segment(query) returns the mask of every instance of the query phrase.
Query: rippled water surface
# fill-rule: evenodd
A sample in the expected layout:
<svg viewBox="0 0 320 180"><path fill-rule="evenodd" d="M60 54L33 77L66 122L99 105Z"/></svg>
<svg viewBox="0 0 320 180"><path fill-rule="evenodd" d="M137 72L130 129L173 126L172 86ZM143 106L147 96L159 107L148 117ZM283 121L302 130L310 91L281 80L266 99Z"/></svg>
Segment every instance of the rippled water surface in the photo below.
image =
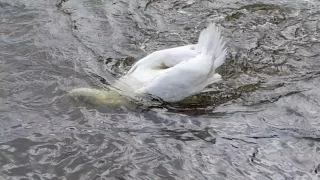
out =
<svg viewBox="0 0 320 180"><path fill-rule="evenodd" d="M113 0L66 0L62 1L28 0L0 0L0 170L0 179L17 180L39 180L166 179L201 179L320 179L320 19L320 3L316 0L282 0L267 1L248 0L239 2L235 0L149 0ZM199 102L190 105L172 104L157 108L135 107L137 108L79 105L67 99L63 96L72 89L80 87L104 87L110 79L121 76L133 62L156 50L197 42L198 33L210 22L215 22L221 29L227 43L228 51L227 63L219 69L224 79L198 98L204 98Z"/></svg>

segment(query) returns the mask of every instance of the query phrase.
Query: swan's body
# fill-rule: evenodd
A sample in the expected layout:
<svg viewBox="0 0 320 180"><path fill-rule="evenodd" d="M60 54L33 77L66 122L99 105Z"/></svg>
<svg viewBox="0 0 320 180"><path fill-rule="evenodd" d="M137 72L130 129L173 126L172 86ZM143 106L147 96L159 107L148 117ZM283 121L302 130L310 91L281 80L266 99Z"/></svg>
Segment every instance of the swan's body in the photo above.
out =
<svg viewBox="0 0 320 180"><path fill-rule="evenodd" d="M119 79L114 85L120 89L124 87L123 85L130 88L135 95L142 94L150 94L158 97L167 102L174 102L182 100L187 97L201 92L205 87L220 80L221 76L214 71L225 61L226 51L220 35L220 32L214 24L210 24L207 28L202 31L199 37L198 44L194 45L190 45L157 51L140 60L131 68L127 74Z"/></svg>
<svg viewBox="0 0 320 180"><path fill-rule="evenodd" d="M226 51L219 29L213 24L211 24L200 33L198 44L190 45L167 49L154 52L140 60L129 70L127 74L111 84L114 87L129 96L133 97L142 96L145 94L153 95L167 102L173 102L180 101L189 96L199 93L207 86L222 79L221 76L215 72L217 68L225 62ZM108 91L103 91L106 93L101 95L102 91L86 89L74 90L70 93L79 96L90 97L94 99L99 99L100 95L102 100L103 99L109 102L103 102L105 103L113 103L108 100L107 96L114 96Z"/></svg>

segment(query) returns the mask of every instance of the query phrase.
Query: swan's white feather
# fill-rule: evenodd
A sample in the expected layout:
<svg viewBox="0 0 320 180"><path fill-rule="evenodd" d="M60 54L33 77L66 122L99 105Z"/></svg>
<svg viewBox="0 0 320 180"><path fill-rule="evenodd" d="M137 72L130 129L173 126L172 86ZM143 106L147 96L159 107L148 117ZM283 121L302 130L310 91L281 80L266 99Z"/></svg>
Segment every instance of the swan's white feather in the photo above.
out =
<svg viewBox="0 0 320 180"><path fill-rule="evenodd" d="M224 63L226 54L225 44L222 39L219 29L213 24L211 24L201 32L198 41L197 45L190 45L167 49L154 52L139 61L131 68L127 74L119 79L114 85L120 89L125 87L131 90L135 95L144 93L156 96L167 102L172 102L179 101L187 97L200 92L208 85L220 80L221 76L214 71Z"/></svg>

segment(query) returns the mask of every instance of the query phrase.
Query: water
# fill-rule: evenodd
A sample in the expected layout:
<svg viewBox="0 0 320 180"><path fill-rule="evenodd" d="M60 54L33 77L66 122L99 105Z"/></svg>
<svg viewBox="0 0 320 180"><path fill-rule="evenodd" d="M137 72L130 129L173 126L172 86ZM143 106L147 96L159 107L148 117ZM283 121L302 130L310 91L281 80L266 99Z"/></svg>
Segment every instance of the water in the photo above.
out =
<svg viewBox="0 0 320 180"><path fill-rule="evenodd" d="M320 165L320 88L320 55L320 3L316 1L284 1L276 0L267 2L254 0L241 1L171 1L123 0L119 1L87 0L52 1L0 0L1 25L0 30L0 119L0 179L92 180L113 179L297 179L319 179ZM162 108L138 107L131 109L124 107L112 108L107 106L99 107L75 104L63 96L71 90L80 87L103 87L111 78L121 76L128 67L125 62L130 62L156 50L196 42L198 33L210 22L215 22L220 26L227 43L229 53L226 64L219 70L225 80L212 87L211 91L201 95L211 103L189 105L169 104Z"/></svg>

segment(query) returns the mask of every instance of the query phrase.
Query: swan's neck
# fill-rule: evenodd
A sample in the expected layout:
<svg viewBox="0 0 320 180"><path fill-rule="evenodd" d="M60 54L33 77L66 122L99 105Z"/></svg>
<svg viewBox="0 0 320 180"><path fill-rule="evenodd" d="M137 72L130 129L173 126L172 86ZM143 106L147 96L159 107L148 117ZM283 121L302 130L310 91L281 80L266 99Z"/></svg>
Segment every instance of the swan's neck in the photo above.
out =
<svg viewBox="0 0 320 180"><path fill-rule="evenodd" d="M88 104L93 104L100 105L104 104L109 105L121 105L132 104L128 99L122 96L117 92L112 90L104 89L98 90L100 89L88 88L78 88L69 92L68 96L77 102L80 101L83 103Z"/></svg>

